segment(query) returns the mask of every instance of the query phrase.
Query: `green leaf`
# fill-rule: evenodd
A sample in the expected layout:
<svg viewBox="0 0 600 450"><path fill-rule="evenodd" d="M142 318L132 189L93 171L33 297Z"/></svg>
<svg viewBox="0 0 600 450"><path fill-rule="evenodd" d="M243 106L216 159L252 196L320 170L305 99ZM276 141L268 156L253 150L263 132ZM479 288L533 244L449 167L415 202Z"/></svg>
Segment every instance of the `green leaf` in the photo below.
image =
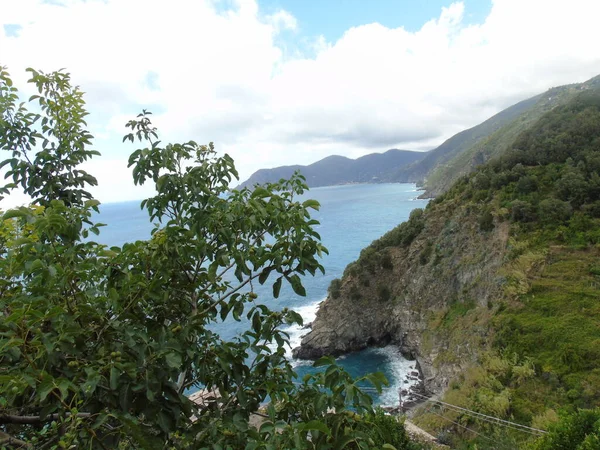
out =
<svg viewBox="0 0 600 450"><path fill-rule="evenodd" d="M54 389L55 387L53 380L51 377L47 376L43 380L38 389L38 393L40 401L43 402Z"/></svg>
<svg viewBox="0 0 600 450"><path fill-rule="evenodd" d="M139 444L140 448L151 450L160 450L164 449L164 442L161 438L153 436L152 433L148 433L137 423L137 419L133 419L128 415L121 415L116 418L124 425L128 435L133 439L135 443Z"/></svg>
<svg viewBox="0 0 600 450"><path fill-rule="evenodd" d="M120 376L120 371L114 366L112 366L110 370L110 386L111 390L116 390L118 385L118 381Z"/></svg>
<svg viewBox="0 0 600 450"><path fill-rule="evenodd" d="M335 359L329 356L323 356L317 360L313 363L313 367L332 366L336 366Z"/></svg>
<svg viewBox="0 0 600 450"><path fill-rule="evenodd" d="M296 294L302 296L306 296L306 291L303 285L302 284L300 277L295 274L290 277L289 278L292 288Z"/></svg>
<svg viewBox="0 0 600 450"><path fill-rule="evenodd" d="M267 189L263 188L264 187L257 186L252 193L252 198L257 198L259 199L268 197L272 194Z"/></svg>
<svg viewBox="0 0 600 450"><path fill-rule="evenodd" d="M261 285L264 284L270 274L273 269L269 267L270 268L265 268L260 274L258 278L258 280Z"/></svg>
<svg viewBox="0 0 600 450"><path fill-rule="evenodd" d="M299 423L297 427L299 430L306 431L318 431L329 435L330 431L326 424L317 420L313 420L308 422L303 423Z"/></svg>
<svg viewBox="0 0 600 450"><path fill-rule="evenodd" d="M316 200L312 199L308 199L302 203L303 208L307 209L310 208L311 208L318 211L320 207L320 203Z"/></svg>
<svg viewBox="0 0 600 450"><path fill-rule="evenodd" d="M241 431L246 431L248 428L248 422L241 413L235 413L233 417L233 423L236 428Z"/></svg>
<svg viewBox="0 0 600 450"><path fill-rule="evenodd" d="M70 380L65 379L61 379L58 383L58 388L61 394L61 398L64 399L67 397L69 388L70 388L71 384Z"/></svg>
<svg viewBox="0 0 600 450"><path fill-rule="evenodd" d="M278 298L280 293L280 291L282 284L282 277L279 277L275 282L273 285L273 296L274 298Z"/></svg>
<svg viewBox="0 0 600 450"><path fill-rule="evenodd" d="M171 368L174 369L181 367L182 361L181 355L180 354L175 352L176 351L171 351L165 355L167 365Z"/></svg>

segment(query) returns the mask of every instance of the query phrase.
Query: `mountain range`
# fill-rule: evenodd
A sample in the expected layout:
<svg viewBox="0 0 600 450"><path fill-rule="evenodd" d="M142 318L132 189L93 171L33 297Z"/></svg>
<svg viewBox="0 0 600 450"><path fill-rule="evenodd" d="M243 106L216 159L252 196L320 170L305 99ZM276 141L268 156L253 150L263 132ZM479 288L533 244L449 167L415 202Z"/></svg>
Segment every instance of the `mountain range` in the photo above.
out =
<svg viewBox="0 0 600 450"><path fill-rule="evenodd" d="M418 161L424 157L426 153L403 150L391 149L384 153L375 153L352 159L343 156L333 155L306 166L298 165L283 166L270 169L261 169L256 172L246 181L240 185L241 188L250 187L267 182L275 182L282 178L290 178L294 172L299 171L304 176L309 187L314 187L358 183L374 183L381 182L390 178L392 172L396 172L407 165Z"/></svg>
<svg viewBox="0 0 600 450"><path fill-rule="evenodd" d="M566 85L552 88L545 92L524 100L500 112L478 125L454 135L436 148L427 152L417 152L405 150L390 150L382 154L374 153L353 160L342 156L330 156L307 166L295 165L259 170L239 187L251 187L257 183L271 182L290 177L296 171L300 171L306 178L309 187L356 183L413 182L423 186L425 190L424 197L433 197L444 192L460 177L471 172L480 165L499 155L508 148L519 134L533 126L544 114L561 105L568 103L580 92L600 87L600 75L585 82Z"/></svg>

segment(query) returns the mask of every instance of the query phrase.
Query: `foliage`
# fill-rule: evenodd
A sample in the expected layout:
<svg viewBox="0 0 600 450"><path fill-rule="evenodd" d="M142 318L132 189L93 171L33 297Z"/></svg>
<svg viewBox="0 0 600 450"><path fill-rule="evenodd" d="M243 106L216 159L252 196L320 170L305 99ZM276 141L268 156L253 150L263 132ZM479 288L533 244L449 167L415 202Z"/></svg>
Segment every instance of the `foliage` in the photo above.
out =
<svg viewBox="0 0 600 450"><path fill-rule="evenodd" d="M329 295L334 299L337 299L340 295L341 285L341 281L339 278L335 278L330 284L328 290Z"/></svg>
<svg viewBox="0 0 600 450"><path fill-rule="evenodd" d="M571 414L565 414L558 422L551 426L548 434L534 443L531 447L532 450L592 450L600 448L600 407L593 410L579 410Z"/></svg>
<svg viewBox="0 0 600 450"><path fill-rule="evenodd" d="M205 146L190 142L162 145L146 111L126 125L132 130L123 140L145 142L129 159L135 184L154 183L156 195L141 202L156 225L151 239L108 248L91 240L103 225L93 221L100 204L85 190L97 181L78 166L99 153L89 149L92 137L86 128L83 95L64 72L48 74L32 71L31 81L39 92L29 100L40 113L29 112L25 103L17 104L18 97L6 70L0 70L0 144L12 154L4 163L11 182L1 189L4 195L19 187L32 197L33 206L7 210L0 223L0 438L41 448L371 448L375 424L362 416L373 414L371 399L357 385L369 381L379 388L386 380L378 373L355 381L329 358L318 363L324 371L307 377L296 387L293 370L284 353L289 338L281 329L282 324L301 323L301 317L291 310L273 311L258 301L253 285L271 283L275 299L286 281L298 295L305 295L300 276L323 270L318 258L325 252L309 213L320 206L315 200L297 201L306 188L300 176L248 190L230 190L230 182L238 175L229 156L218 157L212 144ZM247 320L248 329L229 342L213 331L214 323ZM264 424L250 427L249 418L269 399ZM205 399L195 404L185 393L205 388Z"/></svg>
<svg viewBox="0 0 600 450"><path fill-rule="evenodd" d="M428 243L436 243L432 271L448 270L457 260L449 261L448 254L437 251L442 236L455 233L461 222L480 225L475 229L467 227L461 237L489 232L494 239L506 239L507 245L500 269L494 273L497 291L487 288L485 279L473 277L473 292L494 295L484 304L479 297L472 302L465 289L446 299L443 308L433 312L423 339L423 349L437 341L435 364L447 370L461 368L460 373L445 393L444 401L482 413L531 426L547 427L556 417L556 411L574 412L578 408L596 408L600 403L600 360L598 332L600 324L600 281L598 265L600 245L600 97L596 89L578 93L572 101L552 109L506 145L506 150L471 174L460 177L444 194L433 200L415 225L421 228L414 241L403 241L409 226L407 222L371 245L374 249L410 245L405 253L412 263L428 264ZM460 427L466 426L497 442L499 448L516 448L532 437L527 434L508 429L502 438L498 427L449 411L440 411L446 418L423 412L419 423L434 433L440 430L451 431L454 444L463 448L486 447L490 442ZM465 354L477 359L471 368L464 370ZM488 250L485 245L473 246L472 251L484 256ZM447 418L460 424L451 427Z"/></svg>
<svg viewBox="0 0 600 450"><path fill-rule="evenodd" d="M381 302L385 302L389 301L391 297L391 293L390 289L387 284L379 284L376 289L378 300Z"/></svg>
<svg viewBox="0 0 600 450"><path fill-rule="evenodd" d="M492 212L488 209L486 209L481 215L478 222L480 230L486 232L486 231L490 231L494 229L494 218Z"/></svg>
<svg viewBox="0 0 600 450"><path fill-rule="evenodd" d="M377 408L374 413L367 415L367 417L375 426L370 429L372 430L370 437L372 438L376 448L386 448L384 444L390 444L397 449L416 450L422 447L415 443L411 442L401 420L397 417L392 415L386 414L381 408Z"/></svg>
<svg viewBox="0 0 600 450"><path fill-rule="evenodd" d="M424 211L419 208L412 210L408 220L402 223L392 230L383 235L381 238L373 242L370 247L371 247L378 251L389 247L396 246L407 247L420 233L424 227Z"/></svg>

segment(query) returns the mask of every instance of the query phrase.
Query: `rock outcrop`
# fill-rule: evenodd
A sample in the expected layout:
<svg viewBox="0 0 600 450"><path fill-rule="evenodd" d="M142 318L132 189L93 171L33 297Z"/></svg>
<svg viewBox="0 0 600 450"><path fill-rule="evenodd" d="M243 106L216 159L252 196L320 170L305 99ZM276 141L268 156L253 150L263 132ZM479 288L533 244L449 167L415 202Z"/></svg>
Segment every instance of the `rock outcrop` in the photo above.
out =
<svg viewBox="0 0 600 450"><path fill-rule="evenodd" d="M478 349L485 347L488 339L488 328L485 324L490 305L501 293L502 278L498 273L507 245L509 224L498 221L491 231L481 231L479 218L482 212L447 203L430 205L419 220L423 228L412 241L403 245L385 247L385 236L363 252L360 259L347 268L335 299L332 294L323 302L312 325L312 329L302 340L301 346L293 351L296 358L315 359L324 355L338 355L363 349L369 346L397 345L404 354L417 360L421 371L426 389L432 392L441 392L453 377L476 358Z"/></svg>

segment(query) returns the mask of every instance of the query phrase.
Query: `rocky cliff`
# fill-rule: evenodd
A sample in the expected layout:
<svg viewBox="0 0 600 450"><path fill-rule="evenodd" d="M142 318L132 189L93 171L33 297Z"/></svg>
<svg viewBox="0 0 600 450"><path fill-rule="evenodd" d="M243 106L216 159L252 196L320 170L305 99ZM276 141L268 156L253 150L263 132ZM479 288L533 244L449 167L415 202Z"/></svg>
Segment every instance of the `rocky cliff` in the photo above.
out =
<svg viewBox="0 0 600 450"><path fill-rule="evenodd" d="M375 345L393 344L399 346L402 352L418 360L427 390L435 392L442 390L453 376L476 357L474 352L484 346L487 339L487 328L479 325L480 319L470 316L464 332L457 333L451 327L466 311L473 310L484 314L499 295L503 279L497 273L502 263L508 237L508 224L500 224L489 231L482 230L479 222L481 213L477 209L448 202L443 204L430 204L424 212L414 212L410 220L363 251L359 260L348 267L342 280L333 284L327 299L321 306L310 332L303 338L301 346L294 351L297 358L314 359L324 355L337 355Z"/></svg>

